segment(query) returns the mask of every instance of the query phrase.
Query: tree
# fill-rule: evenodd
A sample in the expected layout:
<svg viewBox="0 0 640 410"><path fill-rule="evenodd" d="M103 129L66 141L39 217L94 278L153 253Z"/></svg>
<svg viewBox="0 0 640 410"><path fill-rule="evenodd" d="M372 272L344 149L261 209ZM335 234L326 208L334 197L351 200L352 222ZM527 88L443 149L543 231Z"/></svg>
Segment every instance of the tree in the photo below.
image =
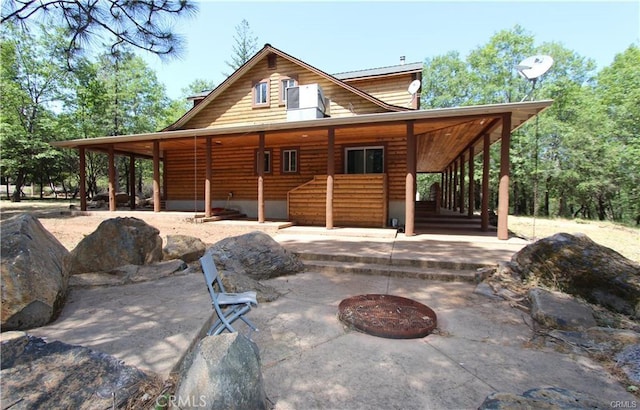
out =
<svg viewBox="0 0 640 410"><path fill-rule="evenodd" d="M182 49L182 39L172 31L173 21L179 17L194 15L197 11L197 6L188 0L40 0L8 0L3 3L1 24L9 22L26 23L34 20L39 22L50 21L55 26L63 26L68 41L63 50L69 63L78 52L99 39L109 41L113 49L121 45L133 46L163 56L178 55Z"/></svg>
<svg viewBox="0 0 640 410"><path fill-rule="evenodd" d="M233 54L230 61L224 61L233 71L235 71L252 57L258 51L258 37L254 35L247 20L243 19L240 24L235 27L236 34L234 36L235 43L233 47ZM230 74L223 73L227 78Z"/></svg>
<svg viewBox="0 0 640 410"><path fill-rule="evenodd" d="M59 31L54 31L40 37L34 38L19 30L12 24L3 25L1 44L0 91L2 95L2 108L0 116L1 129L0 140L1 169L5 178L11 178L15 186L12 196L13 201L20 201L22 188L29 178L43 179L41 175L47 171L46 166L51 165L57 153L49 144L57 135L54 109L62 97L66 79L65 65L60 56L60 49L64 39Z"/></svg>

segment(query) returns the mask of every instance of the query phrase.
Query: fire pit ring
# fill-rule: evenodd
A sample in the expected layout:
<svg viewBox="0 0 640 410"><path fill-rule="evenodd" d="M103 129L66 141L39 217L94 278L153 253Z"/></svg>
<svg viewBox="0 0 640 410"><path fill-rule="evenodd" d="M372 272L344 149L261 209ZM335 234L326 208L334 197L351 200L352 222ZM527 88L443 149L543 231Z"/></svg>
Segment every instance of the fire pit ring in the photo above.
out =
<svg viewBox="0 0 640 410"><path fill-rule="evenodd" d="M431 333L437 326L437 317L434 311L427 306L411 299L397 296L381 294L369 294L355 296L342 300L338 308L338 319L350 327L368 334L380 337L396 339L422 338Z"/></svg>

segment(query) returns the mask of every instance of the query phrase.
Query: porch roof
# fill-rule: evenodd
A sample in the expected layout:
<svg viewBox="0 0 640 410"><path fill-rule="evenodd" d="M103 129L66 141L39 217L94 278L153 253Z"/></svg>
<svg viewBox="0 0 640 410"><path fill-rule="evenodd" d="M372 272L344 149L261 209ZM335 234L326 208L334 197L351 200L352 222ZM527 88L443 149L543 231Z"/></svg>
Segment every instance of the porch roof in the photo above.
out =
<svg viewBox="0 0 640 410"><path fill-rule="evenodd" d="M501 139L502 115L511 113L511 132L522 126L525 122L551 105L553 100L497 104L436 109L380 113L334 118L324 118L301 121L291 121L238 126L228 126L177 130L120 136L113 136L52 142L53 146L65 148L83 148L94 151L105 151L111 148L119 155L131 155L139 157L153 157L153 141L160 141L160 152L176 149L204 149L207 137L214 137L216 145L235 146L257 145L258 134L264 132L268 142L291 141L302 137L315 139L319 142L326 141L328 127L334 127L337 143L341 136L357 137L361 139L399 137L406 135L406 122L413 122L417 143L417 172L441 172L457 158L463 156L472 145L476 154L481 152L483 134L489 134L491 143Z"/></svg>

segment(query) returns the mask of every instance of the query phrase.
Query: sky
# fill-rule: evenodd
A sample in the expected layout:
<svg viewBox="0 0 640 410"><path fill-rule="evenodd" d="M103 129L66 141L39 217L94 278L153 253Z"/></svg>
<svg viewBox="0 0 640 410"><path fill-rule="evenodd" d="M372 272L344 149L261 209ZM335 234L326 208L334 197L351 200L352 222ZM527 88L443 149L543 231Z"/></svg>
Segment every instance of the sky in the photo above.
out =
<svg viewBox="0 0 640 410"><path fill-rule="evenodd" d="M311 2L287 1L230 2L214 1L198 2L199 12L193 17L178 23L174 30L186 40L186 48L181 59L163 61L153 55L142 55L164 85L171 99L183 98L182 90L196 79L207 79L218 85L226 78L223 74L232 71L225 61L231 61L237 26L245 19L258 40L258 50L267 43L329 74L400 64L400 56L406 56L406 63L420 62L456 50L463 59L473 50L487 44L493 34L519 25L534 37L536 46L546 42L556 42L584 57L593 59L599 69L611 64L615 55L622 52L632 44L640 44L640 0L614 1L549 1L418 1L396 2L375 1Z"/></svg>

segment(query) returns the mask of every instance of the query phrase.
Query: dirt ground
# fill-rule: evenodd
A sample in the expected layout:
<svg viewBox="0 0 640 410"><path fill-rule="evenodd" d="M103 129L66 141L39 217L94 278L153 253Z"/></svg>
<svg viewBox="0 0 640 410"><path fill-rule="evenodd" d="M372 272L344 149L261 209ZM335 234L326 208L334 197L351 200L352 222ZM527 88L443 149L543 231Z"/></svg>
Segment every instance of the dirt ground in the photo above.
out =
<svg viewBox="0 0 640 410"><path fill-rule="evenodd" d="M85 236L93 232L103 220L115 217L134 216L142 219L159 230L162 238L166 241L166 236L179 234L197 237L206 243L212 244L226 237L243 234L256 229L255 225L250 227L210 223L194 223L193 213L154 213L150 211L129 212L119 209L116 214L105 211L94 211L89 215L80 215L76 212L70 212L69 204L78 205L76 201L42 201L34 200L15 203L5 200L0 200L0 218L5 219L23 212L32 212L38 217L47 230L53 234L68 250L72 250ZM509 227L516 235L529 239L546 237L558 232L577 233L584 233L596 242L615 250L630 259L640 263L640 229L627 227L608 222L558 219L549 219L509 216ZM265 225L262 229L269 234L274 234L277 228Z"/></svg>

